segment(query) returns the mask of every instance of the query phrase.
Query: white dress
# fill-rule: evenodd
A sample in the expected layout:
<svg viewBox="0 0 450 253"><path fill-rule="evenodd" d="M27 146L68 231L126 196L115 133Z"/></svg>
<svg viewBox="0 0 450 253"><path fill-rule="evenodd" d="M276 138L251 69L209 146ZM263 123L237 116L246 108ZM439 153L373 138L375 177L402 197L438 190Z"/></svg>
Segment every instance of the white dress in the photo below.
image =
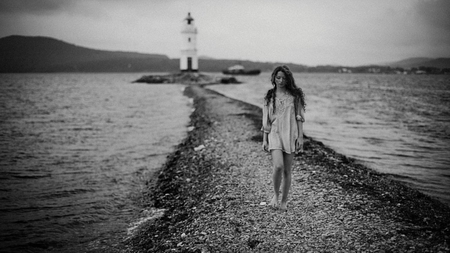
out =
<svg viewBox="0 0 450 253"><path fill-rule="evenodd" d="M272 99L267 105L264 99L263 114L263 124L262 131L268 134L268 150L281 150L286 153L290 154L295 152L295 141L298 136L298 129L297 122L295 115L294 97L289 94L277 95L275 99L276 107L274 113ZM300 104L298 108L301 108Z"/></svg>

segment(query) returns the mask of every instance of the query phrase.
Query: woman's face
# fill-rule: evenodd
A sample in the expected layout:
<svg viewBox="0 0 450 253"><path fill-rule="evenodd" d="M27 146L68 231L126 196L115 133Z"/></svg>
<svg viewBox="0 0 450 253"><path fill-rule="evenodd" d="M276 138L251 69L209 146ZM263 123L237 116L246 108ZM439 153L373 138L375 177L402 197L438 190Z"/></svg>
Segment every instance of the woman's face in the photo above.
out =
<svg viewBox="0 0 450 253"><path fill-rule="evenodd" d="M277 88L281 88L285 87L286 83L286 77L284 73L285 72L279 71L278 72L275 77L275 83L277 87Z"/></svg>

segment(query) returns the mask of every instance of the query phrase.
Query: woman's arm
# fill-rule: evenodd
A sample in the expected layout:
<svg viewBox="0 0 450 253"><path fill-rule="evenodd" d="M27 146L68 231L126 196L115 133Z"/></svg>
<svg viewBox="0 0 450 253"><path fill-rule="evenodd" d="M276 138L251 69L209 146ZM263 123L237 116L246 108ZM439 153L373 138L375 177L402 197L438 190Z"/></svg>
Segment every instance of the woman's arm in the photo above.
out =
<svg viewBox="0 0 450 253"><path fill-rule="evenodd" d="M304 110L303 107L300 111L300 119L297 119L298 133L298 137L304 138L303 137L303 122L305 122Z"/></svg>
<svg viewBox="0 0 450 253"><path fill-rule="evenodd" d="M268 105L264 104L263 109L262 126L261 130L263 133L263 142L262 147L264 151L269 151L268 148L268 134L270 133L271 129L271 125L269 122L269 110Z"/></svg>
<svg viewBox="0 0 450 253"><path fill-rule="evenodd" d="M263 149L267 151L268 151L268 133L264 132L263 135Z"/></svg>
<svg viewBox="0 0 450 253"><path fill-rule="evenodd" d="M303 122L305 121L304 116L304 109L303 109L300 104L298 108L301 108L300 113L300 114L296 116L297 122L298 136L295 143L296 143L296 152L301 151L303 150L303 146L304 142L303 137Z"/></svg>
<svg viewBox="0 0 450 253"><path fill-rule="evenodd" d="M264 103L263 109L262 126L261 131L268 134L271 130L271 125L269 121L269 107L268 105Z"/></svg>

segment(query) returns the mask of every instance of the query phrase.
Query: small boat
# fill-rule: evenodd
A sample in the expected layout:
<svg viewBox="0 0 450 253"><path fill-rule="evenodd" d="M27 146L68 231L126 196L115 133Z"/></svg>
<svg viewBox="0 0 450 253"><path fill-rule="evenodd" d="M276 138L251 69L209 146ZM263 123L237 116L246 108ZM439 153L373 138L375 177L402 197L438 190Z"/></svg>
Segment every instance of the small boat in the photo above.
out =
<svg viewBox="0 0 450 253"><path fill-rule="evenodd" d="M234 65L225 70L222 71L223 74L234 75L259 75L261 72L261 70L257 69L249 70L245 70L245 68L241 65Z"/></svg>

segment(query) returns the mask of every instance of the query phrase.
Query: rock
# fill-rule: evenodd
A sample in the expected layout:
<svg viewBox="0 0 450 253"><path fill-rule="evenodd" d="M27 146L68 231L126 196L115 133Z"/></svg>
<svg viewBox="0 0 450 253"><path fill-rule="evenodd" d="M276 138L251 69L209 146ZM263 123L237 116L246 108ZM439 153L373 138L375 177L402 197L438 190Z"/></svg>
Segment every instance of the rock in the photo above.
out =
<svg viewBox="0 0 450 253"><path fill-rule="evenodd" d="M221 78L220 79L220 83L225 84L238 84L242 82L240 82L234 77L223 77Z"/></svg>
<svg viewBox="0 0 450 253"><path fill-rule="evenodd" d="M174 73L163 75L151 75L143 76L135 81L134 82L142 83L157 84L165 83L186 84L197 84L201 85L223 83L241 83L234 77L218 77L202 73L194 72L180 72L178 73Z"/></svg>
<svg viewBox="0 0 450 253"><path fill-rule="evenodd" d="M202 143L202 145L200 145L194 148L194 151L200 151L206 148L205 147Z"/></svg>

